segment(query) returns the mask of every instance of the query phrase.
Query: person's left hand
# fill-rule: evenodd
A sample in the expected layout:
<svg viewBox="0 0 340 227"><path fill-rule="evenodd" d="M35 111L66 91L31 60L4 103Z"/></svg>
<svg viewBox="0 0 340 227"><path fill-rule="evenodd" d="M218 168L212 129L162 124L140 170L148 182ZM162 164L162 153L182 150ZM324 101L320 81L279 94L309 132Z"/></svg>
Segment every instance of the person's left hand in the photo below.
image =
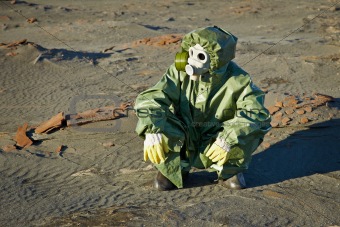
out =
<svg viewBox="0 0 340 227"><path fill-rule="evenodd" d="M212 145L206 154L207 157L213 162L217 162L218 167L219 166L223 166L227 161L228 160L227 155L229 150L226 150L222 148L219 144L215 142Z"/></svg>

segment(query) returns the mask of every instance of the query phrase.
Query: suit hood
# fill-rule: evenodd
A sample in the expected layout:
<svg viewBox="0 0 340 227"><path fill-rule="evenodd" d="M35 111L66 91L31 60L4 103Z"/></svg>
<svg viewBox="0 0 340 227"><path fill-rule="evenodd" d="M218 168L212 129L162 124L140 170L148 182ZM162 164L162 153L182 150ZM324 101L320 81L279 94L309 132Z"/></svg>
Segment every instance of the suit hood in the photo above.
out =
<svg viewBox="0 0 340 227"><path fill-rule="evenodd" d="M188 52L190 47L194 46L197 44L201 45L210 56L210 73L211 73L228 64L235 57L235 53L237 41L237 37L236 37L229 32L225 31L217 26L212 26L214 27L209 26L209 27L200 28L193 31L185 35L182 40L181 46L183 51Z"/></svg>

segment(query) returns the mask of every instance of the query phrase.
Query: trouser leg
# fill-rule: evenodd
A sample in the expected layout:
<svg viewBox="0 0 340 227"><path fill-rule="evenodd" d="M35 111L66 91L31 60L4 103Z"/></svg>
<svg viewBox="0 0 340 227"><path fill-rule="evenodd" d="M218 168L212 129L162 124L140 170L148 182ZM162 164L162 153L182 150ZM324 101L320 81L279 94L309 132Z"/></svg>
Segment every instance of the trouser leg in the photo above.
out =
<svg viewBox="0 0 340 227"><path fill-rule="evenodd" d="M181 166L181 170L182 176L184 179L185 181L185 177L186 179L188 175L191 168L191 165L188 157L187 156L187 150L185 142L181 149L180 154Z"/></svg>
<svg viewBox="0 0 340 227"><path fill-rule="evenodd" d="M260 138L255 138L248 143L243 145L239 145L232 148L229 152L229 160L224 164L222 169L219 174L219 178L222 179L227 179L239 173L243 172L247 170L252 158L252 154L260 144Z"/></svg>
<svg viewBox="0 0 340 227"><path fill-rule="evenodd" d="M172 182L176 187L181 188L183 187L183 180L185 180L188 175L191 168L191 166L188 158L186 152L188 152L186 150L185 141L179 151L180 152L168 150L170 151L166 155L166 159L164 163L154 165L156 166L156 167L162 174L164 176Z"/></svg>
<svg viewBox="0 0 340 227"><path fill-rule="evenodd" d="M164 162L160 164L155 164L155 166L159 171L164 176L168 179L178 188L183 188L183 182L181 172L180 154L179 152L175 152L169 151L166 158L165 162Z"/></svg>

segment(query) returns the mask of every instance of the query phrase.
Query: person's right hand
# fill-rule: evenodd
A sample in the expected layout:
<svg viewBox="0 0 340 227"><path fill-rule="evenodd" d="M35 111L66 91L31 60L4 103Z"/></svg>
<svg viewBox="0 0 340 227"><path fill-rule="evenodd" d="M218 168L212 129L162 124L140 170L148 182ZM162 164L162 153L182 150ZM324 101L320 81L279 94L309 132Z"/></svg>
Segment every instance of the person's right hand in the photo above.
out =
<svg viewBox="0 0 340 227"><path fill-rule="evenodd" d="M146 137L144 143L144 159L146 162L149 158L151 162L155 164L159 164L165 161L165 153L168 153L168 147L164 142L162 138L162 134L161 133L158 133L154 134L146 134Z"/></svg>

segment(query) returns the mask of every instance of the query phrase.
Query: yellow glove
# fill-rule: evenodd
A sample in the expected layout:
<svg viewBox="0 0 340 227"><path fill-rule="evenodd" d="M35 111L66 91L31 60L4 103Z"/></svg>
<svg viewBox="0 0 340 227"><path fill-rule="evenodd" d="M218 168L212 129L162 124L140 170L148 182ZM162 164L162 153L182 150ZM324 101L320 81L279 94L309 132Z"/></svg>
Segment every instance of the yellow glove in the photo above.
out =
<svg viewBox="0 0 340 227"><path fill-rule="evenodd" d="M161 133L158 133L154 134L146 134L146 137L144 143L144 161L147 161L149 158L151 162L155 164L159 164L165 161L165 156L164 152L167 153L169 152L167 144L165 144L162 138L162 134Z"/></svg>
<svg viewBox="0 0 340 227"><path fill-rule="evenodd" d="M226 163L228 159L227 155L230 149L223 139L217 138L217 139L212 145L206 154L207 157L213 162L217 162L218 167L219 166L223 166Z"/></svg>

